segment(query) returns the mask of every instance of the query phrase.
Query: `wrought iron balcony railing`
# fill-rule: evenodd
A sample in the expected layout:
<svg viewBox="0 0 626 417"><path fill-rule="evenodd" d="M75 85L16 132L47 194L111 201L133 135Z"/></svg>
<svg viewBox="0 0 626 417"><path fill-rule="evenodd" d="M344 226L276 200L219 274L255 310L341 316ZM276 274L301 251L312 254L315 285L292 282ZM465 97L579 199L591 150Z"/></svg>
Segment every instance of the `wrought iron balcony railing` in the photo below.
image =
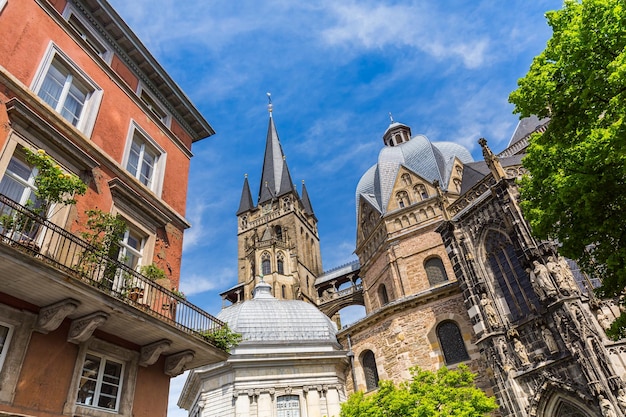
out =
<svg viewBox="0 0 626 417"><path fill-rule="evenodd" d="M63 271L73 278L88 284L107 294L151 315L181 330L204 340L210 340L210 334L222 328L225 324L174 292L160 285L109 255L120 252L116 249L103 251L5 196L0 193L0 242L30 255Z"/></svg>

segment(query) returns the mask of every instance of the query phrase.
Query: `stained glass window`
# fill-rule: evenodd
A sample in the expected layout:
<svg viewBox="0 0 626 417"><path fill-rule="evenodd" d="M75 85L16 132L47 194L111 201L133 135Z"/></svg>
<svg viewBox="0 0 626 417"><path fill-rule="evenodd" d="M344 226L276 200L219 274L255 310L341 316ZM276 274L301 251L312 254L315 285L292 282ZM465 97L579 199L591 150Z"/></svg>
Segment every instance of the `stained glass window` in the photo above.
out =
<svg viewBox="0 0 626 417"><path fill-rule="evenodd" d="M444 321L437 328L437 334L442 351L443 351L445 363L447 365L458 363L464 361L469 360L469 356L466 349L460 330L457 324L451 321Z"/></svg>

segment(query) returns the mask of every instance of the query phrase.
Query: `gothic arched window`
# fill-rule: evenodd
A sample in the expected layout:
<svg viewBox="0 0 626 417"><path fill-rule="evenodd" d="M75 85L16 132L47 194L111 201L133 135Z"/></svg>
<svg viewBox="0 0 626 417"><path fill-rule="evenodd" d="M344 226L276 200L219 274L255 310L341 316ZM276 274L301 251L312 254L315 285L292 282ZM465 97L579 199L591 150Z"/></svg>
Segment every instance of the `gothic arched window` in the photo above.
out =
<svg viewBox="0 0 626 417"><path fill-rule="evenodd" d="M287 286L283 285L281 287L281 295L284 300L286 297L286 287Z"/></svg>
<svg viewBox="0 0 626 417"><path fill-rule="evenodd" d="M365 378L367 392L378 388L379 377L378 375L375 357L373 352L367 349L361 356L361 363L363 370Z"/></svg>
<svg viewBox="0 0 626 417"><path fill-rule="evenodd" d="M443 263L440 258L434 257L427 260L424 264L424 266L429 283L432 286L448 281L448 279Z"/></svg>
<svg viewBox="0 0 626 417"><path fill-rule="evenodd" d="M262 271L261 271L263 275L267 275L271 274L271 267L270 254L266 252L264 252L261 258L261 267Z"/></svg>
<svg viewBox="0 0 626 417"><path fill-rule="evenodd" d="M410 203L407 192L403 191L396 193L396 197L397 203L399 208L403 208L408 206Z"/></svg>
<svg viewBox="0 0 626 417"><path fill-rule="evenodd" d="M436 332L439 340L439 343L444 355L445 364L449 365L469 360L469 356L464 343L461 332L457 324L452 321L444 321L438 325Z"/></svg>
<svg viewBox="0 0 626 417"><path fill-rule="evenodd" d="M277 257L277 272L280 274L284 274L284 255L281 253L279 253Z"/></svg>
<svg viewBox="0 0 626 417"><path fill-rule="evenodd" d="M428 194L424 185L420 184L418 185L417 185L413 188L415 196L418 201L427 199L428 198Z"/></svg>
<svg viewBox="0 0 626 417"><path fill-rule="evenodd" d="M274 229L275 231L275 235L277 240L282 241L283 239L283 231L281 226L277 225Z"/></svg>
<svg viewBox="0 0 626 417"><path fill-rule="evenodd" d="M403 185L407 186L411 184L412 182L410 175L407 173L403 173L401 177L403 184Z"/></svg>
<svg viewBox="0 0 626 417"><path fill-rule="evenodd" d="M528 274L523 268L515 252L513 245L505 234L494 230L490 230L485 237L485 244L486 260L489 267L507 304L513 320L517 320L528 316L531 312L531 305L537 303L536 295L532 288Z"/></svg>
<svg viewBox="0 0 626 417"><path fill-rule="evenodd" d="M387 292L385 284L381 284L378 288L378 295L379 301L381 306L386 305L389 301L388 293Z"/></svg>

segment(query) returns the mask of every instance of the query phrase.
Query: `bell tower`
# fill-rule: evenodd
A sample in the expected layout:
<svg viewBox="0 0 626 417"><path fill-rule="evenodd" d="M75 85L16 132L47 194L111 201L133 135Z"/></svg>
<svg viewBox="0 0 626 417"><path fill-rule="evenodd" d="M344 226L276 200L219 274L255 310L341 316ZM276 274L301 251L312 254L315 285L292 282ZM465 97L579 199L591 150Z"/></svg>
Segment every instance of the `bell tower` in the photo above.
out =
<svg viewBox="0 0 626 417"><path fill-rule="evenodd" d="M273 119L271 99L267 110L269 110L269 120L260 186L256 206L253 201L247 176L245 177L239 207L236 213L238 220L238 284L221 295L223 299L234 303L251 299L257 278L262 275L264 281L271 286L273 295L279 299L300 299L312 301L316 299L314 287L315 278L323 272L322 265L317 222L304 181L302 181L301 196L292 181L291 177Z"/></svg>

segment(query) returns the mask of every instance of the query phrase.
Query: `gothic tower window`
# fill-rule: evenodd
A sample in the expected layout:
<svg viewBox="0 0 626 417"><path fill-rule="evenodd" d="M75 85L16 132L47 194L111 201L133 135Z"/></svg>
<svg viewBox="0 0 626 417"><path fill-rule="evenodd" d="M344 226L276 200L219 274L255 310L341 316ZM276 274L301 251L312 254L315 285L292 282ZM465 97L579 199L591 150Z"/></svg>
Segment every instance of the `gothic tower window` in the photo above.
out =
<svg viewBox="0 0 626 417"><path fill-rule="evenodd" d="M281 251L281 253L278 254L277 259L277 272L280 274L284 274L284 256Z"/></svg>
<svg viewBox="0 0 626 417"><path fill-rule="evenodd" d="M537 302L536 296L533 290L527 273L525 272L516 255L513 245L505 234L491 229L484 238L487 265L490 269L500 291L504 297L513 320L517 320L527 316L531 313L531 305Z"/></svg>
<svg viewBox="0 0 626 417"><path fill-rule="evenodd" d="M440 258L434 257L427 260L424 264L424 266L429 283L432 286L448 281L448 279L443 263Z"/></svg>
<svg viewBox="0 0 626 417"><path fill-rule="evenodd" d="M363 370L365 378L366 386L366 390L369 391L377 389L379 380L375 357L373 352L367 349L361 356L361 363Z"/></svg>
<svg viewBox="0 0 626 417"><path fill-rule="evenodd" d="M410 202L409 201L408 195L405 191L401 191L396 194L397 203L399 208L403 208L408 206Z"/></svg>
<svg viewBox="0 0 626 417"><path fill-rule="evenodd" d="M424 185L420 184L418 185L417 185L413 188L415 196L417 201L424 200L428 198L428 194Z"/></svg>
<svg viewBox="0 0 626 417"><path fill-rule="evenodd" d="M261 267L262 271L261 271L263 275L267 275L271 274L271 266L270 255L267 251L262 254L261 261Z"/></svg>
<svg viewBox="0 0 626 417"><path fill-rule="evenodd" d="M437 336L439 340L439 343L444 355L445 364L449 365L469 360L469 356L464 343L461 332L457 324L452 321L444 321L437 326Z"/></svg>
<svg viewBox="0 0 626 417"><path fill-rule="evenodd" d="M282 241L283 239L283 231L281 226L277 225L274 230L275 230L275 235L277 240Z"/></svg>
<svg viewBox="0 0 626 417"><path fill-rule="evenodd" d="M453 181L454 186L457 193L460 193L461 191L461 185L462 183L460 179L456 179L456 177Z"/></svg>
<svg viewBox="0 0 626 417"><path fill-rule="evenodd" d="M281 295L283 299L286 299L286 286L283 284L281 287Z"/></svg>
<svg viewBox="0 0 626 417"><path fill-rule="evenodd" d="M382 283L378 288L378 295L379 301L381 306L385 305L390 302L389 301L388 292L387 294L386 286Z"/></svg>

